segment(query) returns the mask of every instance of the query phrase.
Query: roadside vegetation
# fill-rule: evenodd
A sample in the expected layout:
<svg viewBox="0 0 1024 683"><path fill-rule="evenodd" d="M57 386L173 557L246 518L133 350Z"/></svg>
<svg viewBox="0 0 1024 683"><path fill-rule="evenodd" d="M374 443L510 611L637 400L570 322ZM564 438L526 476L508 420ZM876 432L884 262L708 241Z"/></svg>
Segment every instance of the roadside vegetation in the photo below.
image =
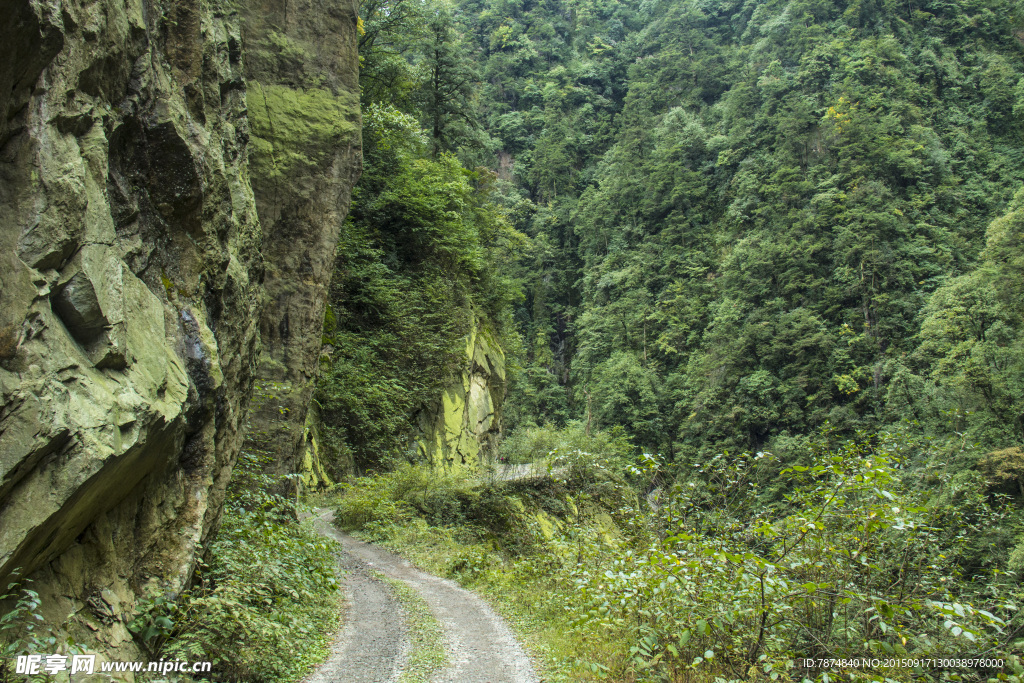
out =
<svg viewBox="0 0 1024 683"><path fill-rule="evenodd" d="M281 483L263 472L260 454L246 451L235 468L219 533L209 548L191 586L179 596L156 594L144 605L130 627L137 641L148 649L151 662L161 658L212 662L213 681L289 683L301 679L312 667L327 658L329 643L343 614L334 542L316 533L309 515L310 509L291 496L274 493Z"/></svg>
<svg viewBox="0 0 1024 683"><path fill-rule="evenodd" d="M434 472L413 464L353 481L335 503L337 524L400 552L425 569L454 579L488 597L516 626L525 642L544 662L547 680L673 681L846 679L881 680L1022 680L1019 553L1011 551L1022 520L1005 496L991 493L999 484L976 470L950 474L928 448L903 434L860 435L849 440L824 432L787 463L770 453L722 454L689 471L673 468L652 455L635 453L623 439L599 432L588 438L579 424L566 429L533 428L528 436L506 442L510 450L573 444L573 450L536 450L546 460L537 477L503 482L499 473L478 477ZM986 666L885 666L892 659L947 659L953 657L991 662ZM820 667L809 659L879 660L876 666Z"/></svg>
<svg viewBox="0 0 1024 683"><path fill-rule="evenodd" d="M163 593L156 586L148 599L140 603L128 628L147 661L176 660L213 663L209 676L139 674L135 680L163 683L205 680L238 683L294 683L327 657L329 643L341 620L343 604L335 555L336 543L316 533L308 514L312 510L291 496L272 493L282 488L276 478L263 473L268 455L249 451L242 454L230 484L219 533L200 562L191 585L179 594ZM43 600L27 581L10 583L1 597L17 599L12 610L0 617L0 682L53 681L55 676L45 673L29 677L14 672L17 654L83 654L83 649L70 638L60 642L43 617Z"/></svg>

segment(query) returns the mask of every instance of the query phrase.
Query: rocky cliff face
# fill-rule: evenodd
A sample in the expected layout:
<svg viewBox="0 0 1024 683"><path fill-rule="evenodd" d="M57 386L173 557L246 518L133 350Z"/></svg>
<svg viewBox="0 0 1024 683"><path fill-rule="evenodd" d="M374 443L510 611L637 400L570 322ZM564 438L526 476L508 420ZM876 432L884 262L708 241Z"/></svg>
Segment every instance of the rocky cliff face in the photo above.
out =
<svg viewBox="0 0 1024 683"><path fill-rule="evenodd" d="M315 300L304 313L260 318L265 306L325 288L335 237L358 166L354 12L350 4L293 7L288 3L254 3L238 16L197 0L0 0L0 190L0 586L18 569L43 596L47 621L113 660L139 656L126 627L139 597L154 589L178 591L191 574L199 544L216 528L228 476L240 449L262 327L270 350L295 337L320 339ZM317 59L307 62L291 50L287 32L297 23L344 36L317 42ZM319 168L329 170L334 181L320 184L311 178ZM303 354L287 352L272 357L287 365ZM257 210L266 212L269 240L262 235ZM246 69L264 80L247 86ZM294 252L274 245L299 243L305 247ZM263 247L269 267L265 290Z"/></svg>
<svg viewBox="0 0 1024 683"><path fill-rule="evenodd" d="M266 259L265 287L268 301L259 324L264 348L259 364L257 408L253 411L247 447L267 455L273 472L290 473L299 470L303 458L315 460L317 451L307 421L322 343L322 325L339 230L348 210L351 190L359 176L361 159L355 2L320 3L314 0L252 0L242 12L248 97L252 127L252 181L264 233L263 252ZM306 470L319 470L319 462L309 462Z"/></svg>
<svg viewBox="0 0 1024 683"><path fill-rule="evenodd" d="M466 341L466 355L462 373L445 391L436 404L421 412L417 419L419 435L416 441L417 454L437 467L478 470L483 463L494 455L501 432L501 411L506 389L505 354L485 321L478 320Z"/></svg>

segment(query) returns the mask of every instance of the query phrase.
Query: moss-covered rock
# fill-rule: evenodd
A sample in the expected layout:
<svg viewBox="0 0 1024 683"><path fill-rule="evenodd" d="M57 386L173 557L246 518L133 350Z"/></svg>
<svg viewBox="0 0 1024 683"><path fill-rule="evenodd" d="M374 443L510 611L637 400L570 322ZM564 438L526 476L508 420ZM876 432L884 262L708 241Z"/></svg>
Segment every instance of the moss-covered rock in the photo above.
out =
<svg viewBox="0 0 1024 683"><path fill-rule="evenodd" d="M359 104L357 94L345 91L335 94L319 87L306 91L283 85L254 82L249 85L250 120L252 128L251 171L262 181L287 181L299 174L316 174L332 166L338 149L348 147L359 135Z"/></svg>
<svg viewBox="0 0 1024 683"><path fill-rule="evenodd" d="M318 429L319 421L315 405L310 408L306 421L303 443L301 463L298 471L301 475L302 484L307 491L317 491L331 488L334 484L324 466L321 451L321 441Z"/></svg>
<svg viewBox="0 0 1024 683"><path fill-rule="evenodd" d="M356 36L356 4L350 0L324 5L306 0L249 0L242 8L246 85L252 134L249 157L258 213L265 233L261 248L267 264L264 280L267 302L259 322L263 346L258 372L259 381L288 387L275 393L277 398L252 411L250 448L274 455L273 471L280 474L322 471L317 449L308 449L307 416L319 367L324 313L339 232L348 210L351 191L361 171L361 135Z"/></svg>
<svg viewBox="0 0 1024 683"><path fill-rule="evenodd" d="M0 11L7 19L0 32L0 226L0 329L11 331L12 346L0 360L0 586L16 568L33 579L48 623L86 647L112 659L138 659L140 654L127 629L139 599L151 589L177 592L189 580L199 547L216 527L227 477L237 456L256 356L261 273L260 230L247 167L248 124L240 61L234 56L241 35L234 19L191 0L54 3L2 0Z"/></svg>
<svg viewBox="0 0 1024 683"><path fill-rule="evenodd" d="M501 432L501 411L506 389L506 372L504 352L486 321L478 319L466 340L464 368L455 381L447 387L435 405L421 412L418 418L419 435L415 443L419 456L439 467L479 470L482 463L493 457Z"/></svg>
<svg viewBox="0 0 1024 683"><path fill-rule="evenodd" d="M88 2L0 1L0 219L0 587L16 568L33 579L48 624L89 650L120 661L142 658L127 628L142 598L156 591L178 593L191 577L198 548L216 532L228 479L240 449L262 333L266 372L288 385L285 427L291 445L300 443L319 346L323 305L337 233L360 165L354 5L246 0L235 11L196 0L99 0Z"/></svg>

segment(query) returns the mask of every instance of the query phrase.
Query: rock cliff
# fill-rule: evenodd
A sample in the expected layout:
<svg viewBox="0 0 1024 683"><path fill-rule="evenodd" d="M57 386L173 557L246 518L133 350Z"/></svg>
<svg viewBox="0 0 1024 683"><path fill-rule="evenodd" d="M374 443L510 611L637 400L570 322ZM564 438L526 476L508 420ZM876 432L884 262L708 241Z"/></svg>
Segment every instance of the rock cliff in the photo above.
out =
<svg viewBox="0 0 1024 683"><path fill-rule="evenodd" d="M322 3L316 0L251 0L242 11L246 78L252 128L252 181L264 234L266 307L259 323L263 347L258 372L259 407L253 412L247 447L267 454L276 473L292 473L316 454L306 416L312 397L321 347L323 319L339 230L348 210L351 191L360 173L361 147L355 2Z"/></svg>
<svg viewBox="0 0 1024 683"><path fill-rule="evenodd" d="M196 549L216 528L228 479L240 447L263 332L267 357L286 368L270 376L298 387L288 410L305 415L306 346L319 346L322 306L336 236L359 165L354 4L242 2L237 14L226 4L186 0L0 0L0 210L0 581L4 587L16 568L33 579L49 623L111 659L137 659L138 652L126 627L139 598L151 590L179 591L195 567Z"/></svg>
<svg viewBox="0 0 1024 683"><path fill-rule="evenodd" d="M478 319L466 341L465 361L462 372L447 388L435 404L420 412L417 421L419 435L415 442L418 455L438 467L478 470L487 459L493 457L501 432L501 411L506 389L505 353L486 322Z"/></svg>

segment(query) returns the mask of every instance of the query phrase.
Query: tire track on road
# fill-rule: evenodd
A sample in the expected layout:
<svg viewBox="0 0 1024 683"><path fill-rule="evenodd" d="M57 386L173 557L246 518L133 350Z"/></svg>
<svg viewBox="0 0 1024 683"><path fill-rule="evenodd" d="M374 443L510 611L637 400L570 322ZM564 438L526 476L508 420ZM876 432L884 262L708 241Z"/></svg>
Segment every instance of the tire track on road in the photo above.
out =
<svg viewBox="0 0 1024 683"><path fill-rule="evenodd" d="M493 611L484 600L454 583L419 570L406 560L380 547L360 541L335 529L330 523L332 513L322 511L317 522L319 531L342 543L345 568L357 567L350 575L360 572L376 585L375 590L389 592L394 614L401 614L397 602L386 586L371 578L367 570L374 570L408 585L420 594L443 629L450 665L431 676L430 683L539 683L531 662L502 618ZM359 637L355 621L367 615L379 614L384 607L377 603L365 610L358 603L363 599L359 593L348 593L351 617L343 630L348 639L342 638L344 648L337 654L349 658L359 672L364 671L363 663L368 663L371 670L376 665L378 678L354 678L342 660L335 664L335 655L316 673L318 677L326 668L343 675L339 678L310 678L307 683L381 683L397 680L408 647L404 621L400 632L393 628L380 628L379 638ZM396 668L388 668L380 656L386 648ZM377 600L372 590L352 584L353 589L366 590L366 599Z"/></svg>

